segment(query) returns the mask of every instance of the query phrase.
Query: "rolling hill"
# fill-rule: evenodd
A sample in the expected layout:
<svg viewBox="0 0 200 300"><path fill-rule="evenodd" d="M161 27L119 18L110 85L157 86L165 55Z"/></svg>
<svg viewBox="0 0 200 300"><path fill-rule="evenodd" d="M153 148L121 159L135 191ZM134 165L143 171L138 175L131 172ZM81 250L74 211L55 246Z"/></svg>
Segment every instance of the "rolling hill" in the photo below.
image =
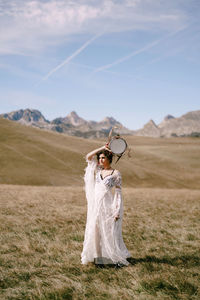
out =
<svg viewBox="0 0 200 300"><path fill-rule="evenodd" d="M83 186L83 181L84 169L86 165L84 158L87 153L105 143L106 139L90 140L76 137L68 136L64 134L42 130L35 128L26 126L4 119L0 119L0 184L36 185L57 186ZM123 178L123 186L130 187L188 188L193 189L200 189L200 140L196 138L169 138L165 139L133 136L127 136L126 139L132 151L132 157L130 158L126 155L121 159L117 165L113 164L113 168L117 168L122 172Z"/></svg>

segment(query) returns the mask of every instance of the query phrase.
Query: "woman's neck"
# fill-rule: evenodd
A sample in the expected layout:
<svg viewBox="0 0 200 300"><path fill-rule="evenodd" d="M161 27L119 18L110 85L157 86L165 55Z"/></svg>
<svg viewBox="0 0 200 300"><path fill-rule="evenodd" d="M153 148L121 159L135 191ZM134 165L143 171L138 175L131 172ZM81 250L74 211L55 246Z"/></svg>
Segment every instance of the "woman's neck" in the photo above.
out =
<svg viewBox="0 0 200 300"><path fill-rule="evenodd" d="M102 169L107 170L113 169L110 167L112 166L106 166Z"/></svg>

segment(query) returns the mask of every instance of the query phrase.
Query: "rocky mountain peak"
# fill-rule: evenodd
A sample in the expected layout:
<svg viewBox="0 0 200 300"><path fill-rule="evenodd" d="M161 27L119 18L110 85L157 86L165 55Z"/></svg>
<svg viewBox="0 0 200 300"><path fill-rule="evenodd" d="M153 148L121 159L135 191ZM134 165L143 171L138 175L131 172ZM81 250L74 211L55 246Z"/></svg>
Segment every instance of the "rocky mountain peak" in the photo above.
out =
<svg viewBox="0 0 200 300"><path fill-rule="evenodd" d="M158 127L152 119L147 123L146 123L142 129L138 130L137 130L135 134L141 136L146 136L159 137L160 135L160 131Z"/></svg>
<svg viewBox="0 0 200 300"><path fill-rule="evenodd" d="M151 119L149 122L144 125L144 127L152 127L155 128L153 127L157 128L157 126L155 122Z"/></svg>
<svg viewBox="0 0 200 300"><path fill-rule="evenodd" d="M172 121L176 118L175 117L169 114L168 114L158 126L160 128L162 128L166 126L166 124L170 123L171 121L174 122Z"/></svg>
<svg viewBox="0 0 200 300"><path fill-rule="evenodd" d="M0 117L2 117L10 120L17 121L21 123L28 123L26 124L38 122L43 123L47 123L50 121L47 121L41 113L40 111L33 109L24 109L26 110L21 109L19 110L8 113L0 115Z"/></svg>
<svg viewBox="0 0 200 300"><path fill-rule="evenodd" d="M164 121L168 121L169 120L174 119L174 116L173 116L169 114L164 118Z"/></svg>
<svg viewBox="0 0 200 300"><path fill-rule="evenodd" d="M28 122L35 122L42 121L46 122L47 121L41 113L40 111L33 109L25 109L23 112L23 119L27 121Z"/></svg>
<svg viewBox="0 0 200 300"><path fill-rule="evenodd" d="M78 114L74 111L71 112L66 116L74 118L79 118Z"/></svg>
<svg viewBox="0 0 200 300"><path fill-rule="evenodd" d="M112 117L105 117L100 123L112 126L115 125L121 125L121 123L120 123Z"/></svg>
<svg viewBox="0 0 200 300"><path fill-rule="evenodd" d="M63 120L65 123L69 123L74 126L77 126L85 124L86 122L83 118L79 117L77 113L74 111L71 112L71 113L66 116Z"/></svg>
<svg viewBox="0 0 200 300"><path fill-rule="evenodd" d="M200 110L196 110L198 111L192 111L187 113L181 117L182 119L196 121L200 121Z"/></svg>

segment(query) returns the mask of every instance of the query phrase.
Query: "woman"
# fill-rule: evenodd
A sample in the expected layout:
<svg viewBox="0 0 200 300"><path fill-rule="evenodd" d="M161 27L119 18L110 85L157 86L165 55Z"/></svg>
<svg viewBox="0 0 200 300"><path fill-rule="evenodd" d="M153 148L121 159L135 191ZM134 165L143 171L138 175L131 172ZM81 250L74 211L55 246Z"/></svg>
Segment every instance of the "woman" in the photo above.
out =
<svg viewBox="0 0 200 300"><path fill-rule="evenodd" d="M121 192L121 176L119 171L111 167L112 159L113 155L107 145L106 145L87 154L86 159L88 165L86 169L84 178L85 182L85 187L87 202L87 220L82 254L81 255L81 260L82 264L86 264L89 262L94 262L94 258L106 258L114 264L118 264L129 265L127 259L130 255L123 241L122 234L122 226L123 206ZM112 191L115 187L114 195ZM98 157L96 162L95 155Z"/></svg>

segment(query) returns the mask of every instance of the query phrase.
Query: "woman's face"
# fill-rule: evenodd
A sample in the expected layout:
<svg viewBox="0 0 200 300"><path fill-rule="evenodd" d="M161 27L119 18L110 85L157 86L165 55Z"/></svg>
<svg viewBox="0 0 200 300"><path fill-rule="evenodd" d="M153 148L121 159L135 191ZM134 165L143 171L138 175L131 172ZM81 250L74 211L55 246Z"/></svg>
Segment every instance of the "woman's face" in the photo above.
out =
<svg viewBox="0 0 200 300"><path fill-rule="evenodd" d="M100 153L99 160L99 165L103 167L109 167L110 165L110 163L107 157L102 153L101 155Z"/></svg>

